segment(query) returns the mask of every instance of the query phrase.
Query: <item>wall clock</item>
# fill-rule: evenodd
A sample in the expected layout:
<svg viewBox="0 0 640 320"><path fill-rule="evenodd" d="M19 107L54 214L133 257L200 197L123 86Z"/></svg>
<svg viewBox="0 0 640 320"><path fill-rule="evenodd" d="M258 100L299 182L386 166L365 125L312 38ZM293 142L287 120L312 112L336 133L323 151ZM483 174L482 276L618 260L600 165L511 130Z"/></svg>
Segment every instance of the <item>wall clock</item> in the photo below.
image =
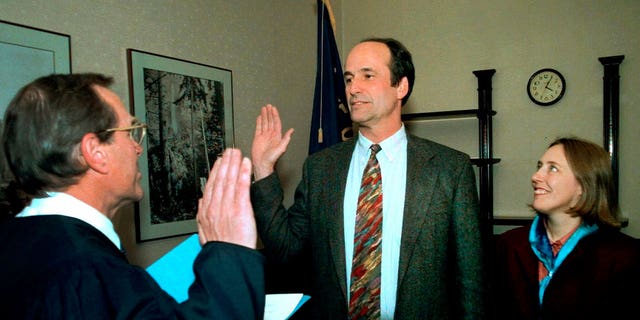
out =
<svg viewBox="0 0 640 320"><path fill-rule="evenodd" d="M527 82L527 92L530 99L535 103L541 106L549 106L558 102L563 96L566 90L566 86L565 79L559 71L549 68L545 68L534 72Z"/></svg>

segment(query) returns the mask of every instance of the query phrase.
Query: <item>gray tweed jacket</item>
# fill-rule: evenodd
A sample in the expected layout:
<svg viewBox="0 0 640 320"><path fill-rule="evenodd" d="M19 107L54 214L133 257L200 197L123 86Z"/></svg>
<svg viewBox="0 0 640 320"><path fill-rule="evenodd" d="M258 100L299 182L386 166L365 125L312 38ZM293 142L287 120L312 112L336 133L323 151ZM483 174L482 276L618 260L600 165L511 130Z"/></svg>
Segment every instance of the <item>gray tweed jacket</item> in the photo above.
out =
<svg viewBox="0 0 640 320"><path fill-rule="evenodd" d="M474 171L466 154L428 140L408 135L406 192L399 266L399 275L395 319L482 319L485 313L486 287L484 256L483 223L478 211L478 200ZM309 307L313 310L310 314L319 319L346 319L348 311L343 230L343 205L347 174L355 143L355 139L332 146L310 156L304 163L302 180L296 190L294 203L288 210L282 205L283 193L277 173L252 184L252 198L259 232L267 257L273 261L285 262L304 251L310 254L312 262L306 275L311 279Z"/></svg>

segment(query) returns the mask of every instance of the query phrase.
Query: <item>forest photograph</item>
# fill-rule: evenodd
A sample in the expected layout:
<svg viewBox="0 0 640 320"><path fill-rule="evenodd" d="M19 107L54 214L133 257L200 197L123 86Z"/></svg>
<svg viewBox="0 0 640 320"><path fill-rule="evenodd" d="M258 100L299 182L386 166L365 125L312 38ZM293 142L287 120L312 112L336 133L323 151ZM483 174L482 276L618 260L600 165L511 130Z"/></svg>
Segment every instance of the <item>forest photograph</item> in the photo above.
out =
<svg viewBox="0 0 640 320"><path fill-rule="evenodd" d="M154 69L144 68L144 98L147 127L147 159L149 184L148 197L150 198L151 224L161 224L195 219L198 199L202 196L202 190L214 161L225 148L225 111L224 82L178 74Z"/></svg>

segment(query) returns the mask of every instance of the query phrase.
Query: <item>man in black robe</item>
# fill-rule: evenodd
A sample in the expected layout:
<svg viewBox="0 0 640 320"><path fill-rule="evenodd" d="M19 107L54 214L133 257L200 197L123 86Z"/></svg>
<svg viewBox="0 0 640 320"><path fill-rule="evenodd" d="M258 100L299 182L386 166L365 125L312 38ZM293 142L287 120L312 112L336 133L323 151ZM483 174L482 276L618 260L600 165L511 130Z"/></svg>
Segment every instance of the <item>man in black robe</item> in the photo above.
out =
<svg viewBox="0 0 640 320"><path fill-rule="evenodd" d="M7 319L262 319L265 299L263 257L256 249L257 235L249 194L251 163L236 149L227 149L214 166L199 204L197 218L201 250L193 265L195 280L189 290L189 299L180 304L162 290L144 269L129 264L121 250L120 241L111 221L120 207L142 199L141 176L137 163L147 127L127 112L118 96L107 88L113 79L97 74L76 74L72 75L52 75L38 79L22 88L11 102L6 112L2 142L9 165L21 190L30 195L31 201L26 208L0 225L0 318Z"/></svg>

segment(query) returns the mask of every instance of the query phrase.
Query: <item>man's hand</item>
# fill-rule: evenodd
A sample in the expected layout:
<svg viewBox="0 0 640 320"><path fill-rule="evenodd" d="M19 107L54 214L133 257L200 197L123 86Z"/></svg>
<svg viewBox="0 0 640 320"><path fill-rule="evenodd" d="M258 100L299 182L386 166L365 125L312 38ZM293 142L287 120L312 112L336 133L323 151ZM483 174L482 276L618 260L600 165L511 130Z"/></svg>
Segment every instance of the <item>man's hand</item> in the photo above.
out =
<svg viewBox="0 0 640 320"><path fill-rule="evenodd" d="M243 158L239 149L226 149L221 158L217 159L211 171L203 192L203 196L199 201L197 219L199 238L201 246L210 241L219 241L232 243L255 249L257 245L257 230L252 206L250 200L251 168L251 161L247 158Z"/></svg>
<svg viewBox="0 0 640 320"><path fill-rule="evenodd" d="M255 133L251 151L254 171L254 177L256 181L266 177L271 174L274 170L275 165L277 161L284 153L289 143L294 130L291 128L282 136L282 126L278 111L276 107L271 105L262 106L261 113L257 118Z"/></svg>

